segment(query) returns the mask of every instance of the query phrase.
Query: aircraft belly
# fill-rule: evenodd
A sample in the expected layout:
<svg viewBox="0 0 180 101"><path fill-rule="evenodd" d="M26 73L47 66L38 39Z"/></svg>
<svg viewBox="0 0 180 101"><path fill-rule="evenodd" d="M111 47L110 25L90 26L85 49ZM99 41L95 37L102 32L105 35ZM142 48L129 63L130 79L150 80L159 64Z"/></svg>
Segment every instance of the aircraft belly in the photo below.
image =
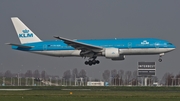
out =
<svg viewBox="0 0 180 101"><path fill-rule="evenodd" d="M152 54L156 54L165 53L170 51L170 49L166 48L153 48L139 49L134 49L130 48L132 49L120 49L120 53L122 54L129 55L143 55Z"/></svg>
<svg viewBox="0 0 180 101"><path fill-rule="evenodd" d="M73 56L80 56L79 53L80 55L80 51L78 50L61 50L59 51L35 51L31 52L34 53L38 54L51 56L60 57Z"/></svg>
<svg viewBox="0 0 180 101"><path fill-rule="evenodd" d="M131 48L129 49L119 49L120 53L120 54L127 55L144 55L157 54L164 53L172 51L172 49L170 48L149 48L135 49ZM66 57L73 56L77 57L81 55L80 54L81 50L60 50L58 51L30 51L33 53L44 55L59 57Z"/></svg>

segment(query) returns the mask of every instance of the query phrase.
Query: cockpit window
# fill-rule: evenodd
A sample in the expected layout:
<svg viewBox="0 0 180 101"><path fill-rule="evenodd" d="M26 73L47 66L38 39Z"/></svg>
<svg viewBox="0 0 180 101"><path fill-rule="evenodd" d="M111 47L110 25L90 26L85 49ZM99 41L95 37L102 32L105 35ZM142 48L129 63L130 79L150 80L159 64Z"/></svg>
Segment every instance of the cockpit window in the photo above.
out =
<svg viewBox="0 0 180 101"><path fill-rule="evenodd" d="M168 43L168 45L172 45L172 43Z"/></svg>

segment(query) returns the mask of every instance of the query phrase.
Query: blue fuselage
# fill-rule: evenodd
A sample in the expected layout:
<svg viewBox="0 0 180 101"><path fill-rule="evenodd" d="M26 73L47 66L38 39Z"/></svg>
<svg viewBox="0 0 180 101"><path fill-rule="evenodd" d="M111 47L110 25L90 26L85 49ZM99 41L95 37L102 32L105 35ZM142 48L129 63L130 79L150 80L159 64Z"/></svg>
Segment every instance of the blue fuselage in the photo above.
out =
<svg viewBox="0 0 180 101"><path fill-rule="evenodd" d="M85 43L87 44L101 47L105 49L106 48L117 48L121 50L122 51L121 54L129 55L134 54L134 55L143 54L143 55L150 54L156 54L165 53L171 51L175 49L175 46L171 43L165 40L156 39L152 38L130 38L128 39L106 39L88 40L76 40L74 41ZM13 49L24 51L35 52L39 52L39 53L44 51L45 53L42 54L47 55L45 54L54 56L56 55L61 56L61 53L57 53L55 54L50 52L59 52L63 51L62 56L69 56L73 53L67 53L66 55L65 51L71 51L78 50L74 48L70 46L69 46L62 41L60 40L54 40L52 41L45 41L32 43L22 44L28 46L32 46L32 48L20 48L16 46L12 46Z"/></svg>
<svg viewBox="0 0 180 101"><path fill-rule="evenodd" d="M136 39L109 39L93 40L76 40L76 41L85 43L93 45L98 46L105 48L108 48L112 47L122 49L127 49L132 48L132 49L136 48L136 49L140 48L144 49L142 48L175 48L175 46L169 42L165 40L156 39L150 38L140 38ZM54 40L50 41L45 41L33 43L24 44L24 45L29 46L33 46L33 48L27 49L19 49L15 46L11 47L14 49L16 49L24 51L40 51L47 50L45 51L58 50L76 50L73 47L69 46L62 41L60 40Z"/></svg>

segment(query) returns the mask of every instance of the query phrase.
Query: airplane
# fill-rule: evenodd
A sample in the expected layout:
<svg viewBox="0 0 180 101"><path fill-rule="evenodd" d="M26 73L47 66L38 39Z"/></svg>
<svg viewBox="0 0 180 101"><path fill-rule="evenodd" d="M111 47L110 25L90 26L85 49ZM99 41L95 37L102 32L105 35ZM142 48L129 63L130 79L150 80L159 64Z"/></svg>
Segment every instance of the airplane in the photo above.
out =
<svg viewBox="0 0 180 101"><path fill-rule="evenodd" d="M84 64L91 66L97 64L101 62L96 58L101 56L115 61L121 60L125 60L125 56L128 55L159 55L159 62L163 61L162 60L162 56L166 54L165 53L173 51L177 47L168 41L155 38L127 38L101 39L90 39L82 40L72 39L74 40L68 39L63 37L55 36L56 40L49 40L45 41L38 38L18 17L12 17L11 19L14 26L19 39L21 43L22 44L9 43L5 43L12 46L12 49L22 51L33 53L50 56L59 57L81 57L86 58L87 56L88 60L84 62L86 63Z"/></svg>

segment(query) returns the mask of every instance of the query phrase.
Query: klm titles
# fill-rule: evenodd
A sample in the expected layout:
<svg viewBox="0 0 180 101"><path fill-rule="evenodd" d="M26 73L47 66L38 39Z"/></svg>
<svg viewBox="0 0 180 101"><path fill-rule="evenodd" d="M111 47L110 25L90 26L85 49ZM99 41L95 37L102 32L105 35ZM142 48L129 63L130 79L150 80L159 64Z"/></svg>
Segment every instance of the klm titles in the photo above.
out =
<svg viewBox="0 0 180 101"><path fill-rule="evenodd" d="M24 33L20 34L19 33L19 38L26 38L33 37L33 33L29 33L29 30L26 29L21 31Z"/></svg>

